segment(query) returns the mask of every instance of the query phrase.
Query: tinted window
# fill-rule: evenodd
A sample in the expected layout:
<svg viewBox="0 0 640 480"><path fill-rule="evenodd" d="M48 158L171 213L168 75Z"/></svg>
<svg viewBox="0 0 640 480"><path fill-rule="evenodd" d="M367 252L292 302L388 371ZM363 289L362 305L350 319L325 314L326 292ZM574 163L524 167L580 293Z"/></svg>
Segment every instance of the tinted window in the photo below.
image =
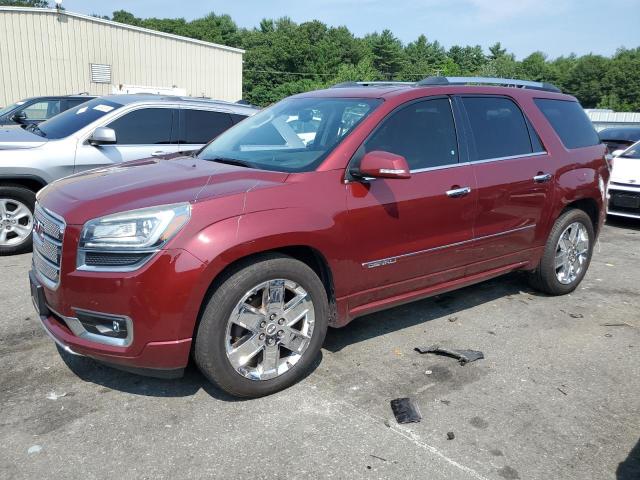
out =
<svg viewBox="0 0 640 480"><path fill-rule="evenodd" d="M600 140L591 122L579 103L572 101L555 100L545 99L535 99L535 103L542 112L558 135L566 148L571 149L592 146L600 143Z"/></svg>
<svg viewBox="0 0 640 480"><path fill-rule="evenodd" d="M68 110L44 122L39 125L39 130L33 133L40 133L50 139L57 139L66 137L95 121L115 109L122 107L121 104L98 98Z"/></svg>
<svg viewBox="0 0 640 480"><path fill-rule="evenodd" d="M525 117L525 119L528 129L530 137L532 148L534 153L544 152L546 151L541 141L539 136L531 124L529 120Z"/></svg>
<svg viewBox="0 0 640 480"><path fill-rule="evenodd" d="M450 104L448 99L433 99L414 103L397 111L382 123L380 127L365 143L365 152L380 150L397 154L405 157L411 170L433 167L457 163L458 159L458 149L454 122Z"/></svg>
<svg viewBox="0 0 640 480"><path fill-rule="evenodd" d="M621 128L608 128L604 129L599 132L599 137L603 140L613 140L630 141L634 142L640 139L640 128L628 127Z"/></svg>
<svg viewBox="0 0 640 480"><path fill-rule="evenodd" d="M471 127L475 148L474 159L479 160L516 156L532 153L532 146L524 116L516 104L511 100L500 97L463 97L462 99Z"/></svg>
<svg viewBox="0 0 640 480"><path fill-rule="evenodd" d="M108 127L114 129L116 133L117 144L124 145L141 145L164 144L170 144L172 119L173 110L161 108L148 108L138 110L128 113L109 124Z"/></svg>
<svg viewBox="0 0 640 480"><path fill-rule="evenodd" d="M231 113L230 116L234 124L236 124L248 117L246 115L238 114Z"/></svg>
<svg viewBox="0 0 640 480"><path fill-rule="evenodd" d="M183 136L179 143L196 144L205 144L232 126L232 121L229 114L221 112L207 111L186 109L182 111L184 118L184 125Z"/></svg>
<svg viewBox="0 0 640 480"><path fill-rule="evenodd" d="M37 102L23 109L22 111L26 116L27 120L40 121L50 118L60 113L60 100L50 100L48 101L43 101Z"/></svg>
<svg viewBox="0 0 640 480"><path fill-rule="evenodd" d="M67 99L66 102L66 108L72 108L77 106L90 100L89 98L83 98L85 99L79 98L81 99Z"/></svg>

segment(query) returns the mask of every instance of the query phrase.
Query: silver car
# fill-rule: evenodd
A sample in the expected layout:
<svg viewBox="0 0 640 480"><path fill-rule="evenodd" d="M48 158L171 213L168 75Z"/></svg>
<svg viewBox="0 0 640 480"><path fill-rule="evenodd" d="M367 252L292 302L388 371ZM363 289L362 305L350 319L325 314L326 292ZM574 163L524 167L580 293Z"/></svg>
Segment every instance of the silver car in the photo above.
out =
<svg viewBox="0 0 640 480"><path fill-rule="evenodd" d="M257 109L247 105L193 98L142 94L138 95L116 95L97 98L66 111L38 125L0 127L0 255L20 253L30 250L35 193L45 185L57 179L85 170L152 156L161 156L199 149L210 140L243 119L255 113Z"/></svg>

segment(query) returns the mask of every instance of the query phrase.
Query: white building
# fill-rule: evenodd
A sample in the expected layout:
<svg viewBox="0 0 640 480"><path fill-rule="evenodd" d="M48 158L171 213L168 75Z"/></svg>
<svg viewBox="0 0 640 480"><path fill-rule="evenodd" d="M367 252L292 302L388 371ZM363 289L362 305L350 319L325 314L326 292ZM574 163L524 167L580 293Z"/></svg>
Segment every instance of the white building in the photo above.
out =
<svg viewBox="0 0 640 480"><path fill-rule="evenodd" d="M103 95L132 86L161 91L172 90L194 96L204 96L227 101L236 101L242 98L242 76L243 50L119 23L63 10L16 7L0 7L0 106L10 104L20 99L33 96L74 94L82 92Z"/></svg>
<svg viewBox="0 0 640 480"><path fill-rule="evenodd" d="M640 113L636 112L614 112L613 110L605 109L584 109L594 125L597 131L599 131L609 127L632 126L640 126Z"/></svg>

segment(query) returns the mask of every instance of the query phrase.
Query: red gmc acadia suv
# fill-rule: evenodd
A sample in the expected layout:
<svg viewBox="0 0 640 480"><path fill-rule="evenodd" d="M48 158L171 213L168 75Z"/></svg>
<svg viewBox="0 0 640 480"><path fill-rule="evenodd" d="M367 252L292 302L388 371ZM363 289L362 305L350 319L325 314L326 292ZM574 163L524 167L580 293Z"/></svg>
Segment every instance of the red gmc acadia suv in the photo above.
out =
<svg viewBox="0 0 640 480"><path fill-rule="evenodd" d="M357 316L461 287L516 270L527 270L535 287L553 296L573 291L584 277L605 215L604 198L609 174L604 147L576 99L548 84L515 80L433 77L414 84L352 83L290 97L247 119L215 139L194 156L171 159L147 159L83 173L54 182L39 193L35 214L33 266L30 276L32 297L44 328L61 348L128 370L164 377L180 375L192 355L205 376L232 395L252 397L270 394L293 384L309 370L322 345L328 326L341 327Z"/></svg>

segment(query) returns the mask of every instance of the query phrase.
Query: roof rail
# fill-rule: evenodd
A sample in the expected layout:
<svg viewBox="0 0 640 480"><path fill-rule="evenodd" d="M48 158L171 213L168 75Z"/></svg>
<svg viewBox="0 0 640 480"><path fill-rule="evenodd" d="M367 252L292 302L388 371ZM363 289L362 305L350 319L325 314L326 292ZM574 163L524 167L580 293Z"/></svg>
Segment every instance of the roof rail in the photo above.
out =
<svg viewBox="0 0 640 480"><path fill-rule="evenodd" d="M432 86L455 85L478 84L483 84L498 85L510 87L524 88L561 93L561 90L553 84L545 82L539 82L524 80L486 77L452 77L435 76L428 77L416 83L415 86Z"/></svg>
<svg viewBox="0 0 640 480"><path fill-rule="evenodd" d="M360 82L352 81L348 81L333 85L331 88L341 88L364 87L374 87L397 86L411 86L415 85L415 82L391 81L364 81Z"/></svg>

